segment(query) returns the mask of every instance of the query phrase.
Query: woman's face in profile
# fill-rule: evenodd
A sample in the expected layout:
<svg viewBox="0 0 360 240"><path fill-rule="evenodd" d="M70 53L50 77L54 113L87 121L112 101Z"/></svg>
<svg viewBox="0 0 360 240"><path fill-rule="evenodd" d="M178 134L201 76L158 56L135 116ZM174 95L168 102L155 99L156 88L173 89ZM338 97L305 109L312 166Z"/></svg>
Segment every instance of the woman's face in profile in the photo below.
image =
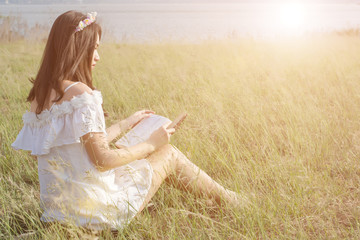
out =
<svg viewBox="0 0 360 240"><path fill-rule="evenodd" d="M97 38L94 51L93 53L92 62L91 68L93 69L95 66L97 61L101 60L100 59L99 55L97 50L99 46L99 36L97 33Z"/></svg>

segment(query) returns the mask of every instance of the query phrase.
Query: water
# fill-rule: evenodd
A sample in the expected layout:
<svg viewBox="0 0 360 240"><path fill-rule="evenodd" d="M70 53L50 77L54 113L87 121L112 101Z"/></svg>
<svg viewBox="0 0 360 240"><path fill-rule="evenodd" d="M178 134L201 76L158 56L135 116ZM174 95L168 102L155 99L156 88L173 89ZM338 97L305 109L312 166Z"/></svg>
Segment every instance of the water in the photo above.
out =
<svg viewBox="0 0 360 240"><path fill-rule="evenodd" d="M238 36L267 37L273 37L287 35L299 35L309 32L313 32L337 30L348 28L355 28L360 26L360 5L355 3L337 4L308 4L300 6L301 11L288 6L284 8L281 4L267 3L202 3L198 4L190 3L165 3L161 2L156 4L146 3L138 3L75 5L0 5L0 15L7 16L21 16L27 23L29 27L33 26L38 23L50 26L58 15L68 10L78 10L85 13L97 10L99 21L104 29L111 32L114 37L118 39L146 40L163 39L184 39L191 40L211 38L220 38Z"/></svg>

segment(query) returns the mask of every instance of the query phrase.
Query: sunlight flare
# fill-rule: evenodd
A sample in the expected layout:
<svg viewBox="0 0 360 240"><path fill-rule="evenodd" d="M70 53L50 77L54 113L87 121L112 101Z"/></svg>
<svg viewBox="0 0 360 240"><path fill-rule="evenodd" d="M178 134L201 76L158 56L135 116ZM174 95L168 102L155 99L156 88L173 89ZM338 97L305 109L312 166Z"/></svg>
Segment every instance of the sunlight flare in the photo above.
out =
<svg viewBox="0 0 360 240"><path fill-rule="evenodd" d="M302 32L305 26L306 18L306 9L304 4L297 2L294 2L290 3L286 3L279 5L278 12L278 17L279 27L280 27L285 31L289 32L294 32L298 31L299 33Z"/></svg>

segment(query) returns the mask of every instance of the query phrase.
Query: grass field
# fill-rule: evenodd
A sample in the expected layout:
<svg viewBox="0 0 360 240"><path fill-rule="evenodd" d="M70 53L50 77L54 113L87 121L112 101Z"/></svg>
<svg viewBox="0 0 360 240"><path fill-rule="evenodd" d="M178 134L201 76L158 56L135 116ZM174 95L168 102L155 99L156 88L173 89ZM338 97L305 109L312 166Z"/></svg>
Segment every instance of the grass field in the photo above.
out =
<svg viewBox="0 0 360 240"><path fill-rule="evenodd" d="M360 239L360 38L348 36L316 36L306 38L271 41L255 41L243 39L190 43L176 42L144 44L116 43L103 43L99 50L101 59L94 71L94 81L104 98L104 107L110 114L107 125L126 117L138 110L145 108L154 110L158 114L173 118L185 110L189 115L182 128L172 138L172 143L180 149L195 163L215 179L230 189L245 193L253 203L248 209L226 209L215 213L204 207L204 200L164 184L153 200L154 207L152 211L146 211L118 234L117 239L338 239ZM27 233L29 239L63 239L67 237L85 239L85 234L79 228L59 225L45 227L40 223L39 190L36 160L24 151L15 151L10 146L15 139L22 126L22 115L30 106L24 101L31 86L27 78L35 76L45 44L20 42L0 44L0 205L0 237L5 239ZM103 233L100 238L110 238L110 233Z"/></svg>

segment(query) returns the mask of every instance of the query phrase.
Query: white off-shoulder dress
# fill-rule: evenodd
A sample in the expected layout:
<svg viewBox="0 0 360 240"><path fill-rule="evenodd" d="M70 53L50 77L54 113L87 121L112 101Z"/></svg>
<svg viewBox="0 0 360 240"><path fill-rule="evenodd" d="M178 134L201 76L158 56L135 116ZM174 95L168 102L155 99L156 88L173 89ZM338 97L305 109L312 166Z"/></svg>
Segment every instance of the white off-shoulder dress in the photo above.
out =
<svg viewBox="0 0 360 240"><path fill-rule="evenodd" d="M100 91L94 90L90 94L86 92L67 101L52 106L50 110L45 110L38 114L27 111L23 116L24 125L11 147L17 149L30 150L32 155L37 156L38 164L38 173L40 184L40 198L43 211L41 220L47 222L57 221L62 222L71 222L77 225L99 230L108 227L115 229L123 228L137 213L142 205L150 187L153 171L149 162L145 159L136 160L126 165L104 172L98 171L91 162L84 146L80 141L80 137L90 132L102 132L106 135L104 115L102 107L102 96Z"/></svg>

